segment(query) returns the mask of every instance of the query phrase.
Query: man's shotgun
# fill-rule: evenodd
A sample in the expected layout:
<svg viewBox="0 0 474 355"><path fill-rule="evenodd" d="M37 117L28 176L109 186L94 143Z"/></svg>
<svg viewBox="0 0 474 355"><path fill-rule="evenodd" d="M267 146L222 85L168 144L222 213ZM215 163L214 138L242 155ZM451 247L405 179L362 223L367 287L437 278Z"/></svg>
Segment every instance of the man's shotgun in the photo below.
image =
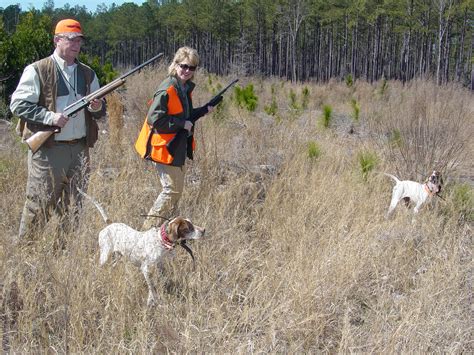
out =
<svg viewBox="0 0 474 355"><path fill-rule="evenodd" d="M127 77L151 63L163 55L163 52L134 68L128 72L92 93L82 98L68 106L62 111L63 115L69 117L89 105L92 100L96 99L100 99L124 84ZM60 131L60 127L52 127L52 130L39 131L35 133L25 141L34 154L41 146L42 146L51 135Z"/></svg>

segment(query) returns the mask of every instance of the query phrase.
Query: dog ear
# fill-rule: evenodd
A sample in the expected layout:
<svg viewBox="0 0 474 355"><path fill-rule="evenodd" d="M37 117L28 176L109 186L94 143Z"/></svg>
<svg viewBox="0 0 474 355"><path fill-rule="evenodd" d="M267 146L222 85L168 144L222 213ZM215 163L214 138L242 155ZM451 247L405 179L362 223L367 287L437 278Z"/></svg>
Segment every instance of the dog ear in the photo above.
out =
<svg viewBox="0 0 474 355"><path fill-rule="evenodd" d="M168 236L171 241L176 242L178 238L178 233L179 227L182 222L182 218L181 217L177 217L170 221L169 226L168 232Z"/></svg>
<svg viewBox="0 0 474 355"><path fill-rule="evenodd" d="M190 227L190 223L184 218L180 216L178 216L171 221L169 225L169 238L174 242L180 241L178 240L180 239L184 239L184 238L189 232L192 228L192 224Z"/></svg>

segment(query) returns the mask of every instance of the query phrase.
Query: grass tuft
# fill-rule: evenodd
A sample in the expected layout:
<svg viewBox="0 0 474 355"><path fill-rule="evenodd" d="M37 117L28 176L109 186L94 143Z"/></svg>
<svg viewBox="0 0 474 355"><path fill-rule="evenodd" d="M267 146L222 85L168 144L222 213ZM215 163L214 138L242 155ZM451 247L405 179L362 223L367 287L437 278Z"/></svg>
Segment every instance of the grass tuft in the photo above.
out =
<svg viewBox="0 0 474 355"><path fill-rule="evenodd" d="M332 107L329 105L324 105L323 108L323 114L322 114L320 122L322 127L325 128L329 128L330 125L332 120Z"/></svg>

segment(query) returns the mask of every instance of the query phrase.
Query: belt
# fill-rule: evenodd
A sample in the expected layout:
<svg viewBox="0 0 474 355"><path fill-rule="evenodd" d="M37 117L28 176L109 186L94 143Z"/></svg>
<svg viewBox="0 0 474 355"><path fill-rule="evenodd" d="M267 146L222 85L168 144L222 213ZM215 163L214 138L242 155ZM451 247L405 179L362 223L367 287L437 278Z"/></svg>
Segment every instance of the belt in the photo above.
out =
<svg viewBox="0 0 474 355"><path fill-rule="evenodd" d="M55 140L54 142L57 144L66 144L70 145L79 144L77 143L85 142L85 137L82 138L70 140Z"/></svg>

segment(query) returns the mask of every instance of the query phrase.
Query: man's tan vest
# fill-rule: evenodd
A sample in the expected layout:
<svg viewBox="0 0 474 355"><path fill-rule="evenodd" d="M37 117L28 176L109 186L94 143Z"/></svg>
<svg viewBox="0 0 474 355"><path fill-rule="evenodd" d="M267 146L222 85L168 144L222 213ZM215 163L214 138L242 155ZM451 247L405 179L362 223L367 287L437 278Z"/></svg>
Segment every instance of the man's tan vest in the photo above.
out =
<svg viewBox="0 0 474 355"><path fill-rule="evenodd" d="M57 82L57 68L51 56L32 63L39 76L40 88L40 93L38 103L39 106L46 107L49 111L56 112ZM54 127L37 123L33 123L25 120L20 120L17 126L17 131L24 141L35 132L56 129ZM86 142L88 147L93 147L98 137L98 126L96 122L92 117L91 113L84 108L86 129ZM90 87L94 74L91 68L79 62L77 63L78 75L82 75L85 79L86 89L86 95L90 94ZM54 142L54 134L42 145L46 147L51 147Z"/></svg>

